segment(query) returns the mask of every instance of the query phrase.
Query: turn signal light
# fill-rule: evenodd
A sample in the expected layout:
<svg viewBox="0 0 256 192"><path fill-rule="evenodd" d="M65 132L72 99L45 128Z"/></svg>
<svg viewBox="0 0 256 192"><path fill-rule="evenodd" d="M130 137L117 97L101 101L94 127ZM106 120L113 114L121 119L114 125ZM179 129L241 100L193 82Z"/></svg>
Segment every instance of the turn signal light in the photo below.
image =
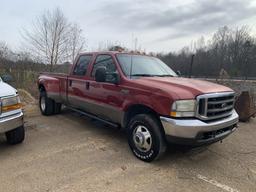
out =
<svg viewBox="0 0 256 192"><path fill-rule="evenodd" d="M14 110L21 109L22 108L22 104L21 103L17 103L17 104L6 106L2 106L2 112L6 112Z"/></svg>

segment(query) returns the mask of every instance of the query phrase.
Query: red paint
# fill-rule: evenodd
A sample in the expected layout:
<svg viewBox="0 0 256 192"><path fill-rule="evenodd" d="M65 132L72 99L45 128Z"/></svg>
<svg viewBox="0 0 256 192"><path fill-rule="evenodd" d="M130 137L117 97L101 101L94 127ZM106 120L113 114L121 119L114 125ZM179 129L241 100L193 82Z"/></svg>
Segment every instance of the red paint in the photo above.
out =
<svg viewBox="0 0 256 192"><path fill-rule="evenodd" d="M72 75L74 67L73 66L69 75L51 74L44 73L39 76L38 84L43 85L49 94L53 93L59 97L62 102L69 104L68 97L74 97L80 100L80 102L85 101L98 104L104 106L108 106L120 111L126 111L131 105L140 104L149 107L158 114L168 116L169 114L171 105L174 100L187 99L195 99L196 96L201 94L219 92L232 91L231 89L224 86L205 81L174 77L144 77L131 80L124 75L118 62L115 55L119 52L92 52L94 53L85 53L94 55L92 61L89 65L85 77L80 77ZM117 67L118 72L120 75L120 83L117 85L109 83L101 83L97 82L90 76L95 58L99 54L107 54L112 55ZM86 83L90 83L90 88L86 90ZM128 94L121 91L121 90L129 90ZM72 82L72 86L70 86L70 79Z"/></svg>

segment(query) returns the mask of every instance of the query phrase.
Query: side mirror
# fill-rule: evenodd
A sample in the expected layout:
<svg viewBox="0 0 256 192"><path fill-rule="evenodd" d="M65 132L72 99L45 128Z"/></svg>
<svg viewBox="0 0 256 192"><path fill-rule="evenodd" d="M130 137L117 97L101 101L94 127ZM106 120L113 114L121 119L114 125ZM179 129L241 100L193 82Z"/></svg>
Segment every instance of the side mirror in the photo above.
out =
<svg viewBox="0 0 256 192"><path fill-rule="evenodd" d="M105 82L106 80L106 68L102 67L101 67L97 69L96 68L95 78L96 82Z"/></svg>
<svg viewBox="0 0 256 192"><path fill-rule="evenodd" d="M176 74L179 76L181 76L181 72L178 70L177 69Z"/></svg>
<svg viewBox="0 0 256 192"><path fill-rule="evenodd" d="M5 74L6 75L2 75L1 78L5 83L9 83L13 82L13 79L11 75Z"/></svg>
<svg viewBox="0 0 256 192"><path fill-rule="evenodd" d="M107 72L105 67L101 67L97 69L95 73L95 78L96 82L106 82L116 84L118 84L120 80L120 77L118 73L116 72L109 73Z"/></svg>

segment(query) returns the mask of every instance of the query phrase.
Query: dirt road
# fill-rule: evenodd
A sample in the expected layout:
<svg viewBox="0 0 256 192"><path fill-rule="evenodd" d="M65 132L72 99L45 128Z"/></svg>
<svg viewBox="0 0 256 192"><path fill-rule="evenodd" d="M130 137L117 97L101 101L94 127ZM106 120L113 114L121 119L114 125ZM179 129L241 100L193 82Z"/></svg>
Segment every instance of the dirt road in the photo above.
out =
<svg viewBox="0 0 256 192"><path fill-rule="evenodd" d="M251 192L256 191L256 119L246 124L240 124L239 130L222 142L215 144L209 147L187 151L171 148L162 160L149 164L136 159L129 150L124 131L120 131L84 117L82 117L78 114L67 110L60 115L48 117L41 116L36 107L27 110L26 123L26 129L27 133L25 143L15 146L10 146L5 143L4 136L0 137L0 191L7 192L17 191L18 192L28 192L47 191L51 192L110 191L164 191L192 191L206 191Z"/></svg>

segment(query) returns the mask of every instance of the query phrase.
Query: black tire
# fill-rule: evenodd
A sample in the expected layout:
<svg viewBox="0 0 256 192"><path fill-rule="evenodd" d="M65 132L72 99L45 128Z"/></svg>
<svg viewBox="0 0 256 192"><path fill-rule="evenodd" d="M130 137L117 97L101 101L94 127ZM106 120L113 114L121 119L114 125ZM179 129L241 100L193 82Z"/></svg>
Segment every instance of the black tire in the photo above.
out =
<svg viewBox="0 0 256 192"><path fill-rule="evenodd" d="M157 159L163 155L165 153L166 149L166 143L162 127L158 119L153 116L154 115L146 114L139 114L132 118L129 123L127 128L128 140L129 145L134 155L139 159L146 162L150 162ZM148 144L146 146L144 149L144 144ZM149 132L150 136L149 138L148 134Z"/></svg>
<svg viewBox="0 0 256 192"><path fill-rule="evenodd" d="M56 114L60 114L61 113L62 105L63 104L59 103L54 102L55 104L54 113Z"/></svg>
<svg viewBox="0 0 256 192"><path fill-rule="evenodd" d="M20 126L22 127L19 127L15 129L9 131L5 133L7 141L7 143L11 144L12 145L20 143L22 143L25 137L25 133L24 126Z"/></svg>
<svg viewBox="0 0 256 192"><path fill-rule="evenodd" d="M52 115L54 114L55 104L54 100L51 99L47 97L47 95L45 91L40 91L40 92L39 104L40 110L42 114L47 116ZM43 104L44 102L44 106Z"/></svg>

